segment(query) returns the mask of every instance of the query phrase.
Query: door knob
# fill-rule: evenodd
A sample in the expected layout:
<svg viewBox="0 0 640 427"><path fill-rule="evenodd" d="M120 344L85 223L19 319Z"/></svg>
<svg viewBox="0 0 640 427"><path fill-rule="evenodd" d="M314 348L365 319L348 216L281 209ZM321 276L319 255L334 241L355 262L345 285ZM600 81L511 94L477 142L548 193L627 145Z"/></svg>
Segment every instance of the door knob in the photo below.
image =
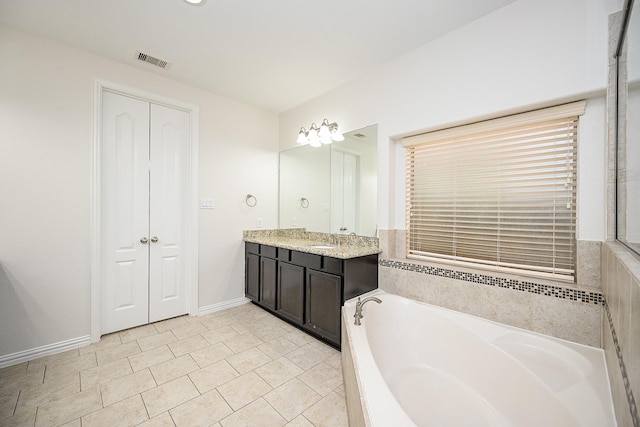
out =
<svg viewBox="0 0 640 427"><path fill-rule="evenodd" d="M150 239L152 243L155 243L159 241L157 240L159 240L157 236L152 236L154 237L150 237L152 238Z"/></svg>
<svg viewBox="0 0 640 427"><path fill-rule="evenodd" d="M148 240L147 237L142 237L140 240L141 243L146 244L147 244Z"/></svg>

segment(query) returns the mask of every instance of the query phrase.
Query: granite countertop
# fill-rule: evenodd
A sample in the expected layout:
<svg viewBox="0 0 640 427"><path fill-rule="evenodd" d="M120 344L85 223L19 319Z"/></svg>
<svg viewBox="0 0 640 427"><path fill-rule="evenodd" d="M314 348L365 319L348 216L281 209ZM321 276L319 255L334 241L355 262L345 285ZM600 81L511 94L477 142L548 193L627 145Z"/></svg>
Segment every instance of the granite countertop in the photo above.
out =
<svg viewBox="0 0 640 427"><path fill-rule="evenodd" d="M378 239L369 237L351 235L333 235L328 233L306 232L305 229L279 229L275 230L248 230L243 232L243 241L248 242L277 247L303 252L343 259L355 258L368 255L381 253L382 252L378 245ZM340 244L336 246L335 239L339 240ZM320 246L332 246L330 247L318 247Z"/></svg>

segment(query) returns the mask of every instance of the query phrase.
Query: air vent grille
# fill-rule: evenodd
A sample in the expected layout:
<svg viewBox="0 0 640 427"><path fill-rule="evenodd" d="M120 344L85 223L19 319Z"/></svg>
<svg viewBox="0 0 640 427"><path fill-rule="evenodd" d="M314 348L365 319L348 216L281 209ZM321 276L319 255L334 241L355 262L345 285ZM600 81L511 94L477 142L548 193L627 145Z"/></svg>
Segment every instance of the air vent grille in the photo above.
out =
<svg viewBox="0 0 640 427"><path fill-rule="evenodd" d="M136 58L141 61L146 62L161 68L166 69L170 64L166 61L152 56L141 52L136 52Z"/></svg>
<svg viewBox="0 0 640 427"><path fill-rule="evenodd" d="M360 138L364 138L367 136L361 133L357 133L353 135L355 136L354 137Z"/></svg>

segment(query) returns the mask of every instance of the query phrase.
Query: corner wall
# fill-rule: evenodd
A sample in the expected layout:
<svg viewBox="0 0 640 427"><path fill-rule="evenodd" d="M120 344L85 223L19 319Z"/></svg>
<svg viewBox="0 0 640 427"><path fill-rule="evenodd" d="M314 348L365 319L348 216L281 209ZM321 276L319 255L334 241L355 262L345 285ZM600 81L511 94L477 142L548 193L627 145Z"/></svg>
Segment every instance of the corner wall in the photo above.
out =
<svg viewBox="0 0 640 427"><path fill-rule="evenodd" d="M179 82L4 26L0 26L0 55L3 59L0 69L0 362L36 351L54 351L86 342L90 333L90 224L92 132L94 78L99 78L168 98L199 106L199 190L201 197L215 198L215 209L199 211L199 306L201 310L244 298L244 261L242 230L256 227L256 218L261 217L265 228L277 227L278 123L276 115ZM255 194L259 202L255 208L246 207L244 200L247 193Z"/></svg>

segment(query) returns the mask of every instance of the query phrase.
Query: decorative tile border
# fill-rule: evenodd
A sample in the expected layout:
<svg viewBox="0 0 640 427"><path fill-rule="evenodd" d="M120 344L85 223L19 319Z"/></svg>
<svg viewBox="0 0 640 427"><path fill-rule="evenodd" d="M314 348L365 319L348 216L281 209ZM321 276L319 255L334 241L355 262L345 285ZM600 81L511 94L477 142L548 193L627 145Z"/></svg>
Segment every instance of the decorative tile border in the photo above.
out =
<svg viewBox="0 0 640 427"><path fill-rule="evenodd" d="M627 399L631 414L632 420L634 426L640 426L640 418L628 375L622 354L622 351L619 344L612 317L609 307L605 299L604 303L604 307L612 336L615 349L619 364L624 385Z"/></svg>
<svg viewBox="0 0 640 427"><path fill-rule="evenodd" d="M602 293L598 292L591 292L582 290L513 279L491 276L483 274L471 273L444 268L385 259L379 259L380 266L409 271L481 284L520 291L591 304L600 305L604 303L604 298Z"/></svg>

